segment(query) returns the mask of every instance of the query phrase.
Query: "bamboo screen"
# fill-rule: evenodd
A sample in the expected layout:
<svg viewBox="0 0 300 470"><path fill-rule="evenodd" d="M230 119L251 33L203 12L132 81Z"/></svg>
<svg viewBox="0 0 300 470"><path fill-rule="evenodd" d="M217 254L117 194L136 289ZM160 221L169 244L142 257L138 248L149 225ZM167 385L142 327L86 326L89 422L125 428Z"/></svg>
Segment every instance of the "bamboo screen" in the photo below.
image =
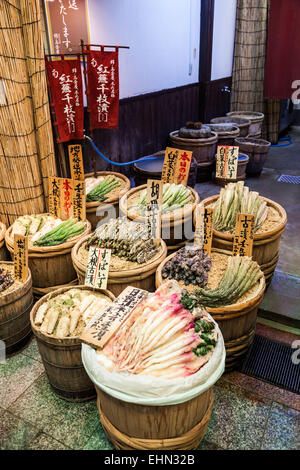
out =
<svg viewBox="0 0 300 470"><path fill-rule="evenodd" d="M48 99L43 68L45 63L41 59L41 47L38 37L38 27L39 22L38 2L24 0L0 0L1 7L0 24L0 170L0 220L9 225L20 215L45 212L45 202L43 182L49 174L56 174L55 168L51 124L49 118ZM37 37L32 36L34 30ZM22 12L27 15L22 18Z"/></svg>
<svg viewBox="0 0 300 470"><path fill-rule="evenodd" d="M53 139L52 134L50 112L49 107L47 85L45 67L43 37L43 32L39 0L20 0L22 22L24 42L27 61L27 66L31 88L33 109L36 129L36 137L41 167L42 178L45 196L48 196L48 177L56 174Z"/></svg>

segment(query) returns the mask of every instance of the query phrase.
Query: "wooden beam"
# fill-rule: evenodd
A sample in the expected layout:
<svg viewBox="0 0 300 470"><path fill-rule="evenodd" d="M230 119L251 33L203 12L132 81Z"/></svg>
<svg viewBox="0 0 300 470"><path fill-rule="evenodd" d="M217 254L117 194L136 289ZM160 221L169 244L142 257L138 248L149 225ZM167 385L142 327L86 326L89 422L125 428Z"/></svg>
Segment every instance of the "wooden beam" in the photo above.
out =
<svg viewBox="0 0 300 470"><path fill-rule="evenodd" d="M206 82L211 80L212 53L213 39L214 12L214 0L201 0L201 12L200 35L200 47L199 70L199 82Z"/></svg>

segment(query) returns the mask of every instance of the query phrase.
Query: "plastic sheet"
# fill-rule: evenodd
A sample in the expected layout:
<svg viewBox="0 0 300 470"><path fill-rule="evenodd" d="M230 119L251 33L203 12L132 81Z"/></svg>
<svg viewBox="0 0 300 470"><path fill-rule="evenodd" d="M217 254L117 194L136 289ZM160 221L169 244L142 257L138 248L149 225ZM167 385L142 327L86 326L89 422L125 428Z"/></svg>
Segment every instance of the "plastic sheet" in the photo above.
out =
<svg viewBox="0 0 300 470"><path fill-rule="evenodd" d="M105 367L99 364L97 351L85 344L82 345L82 358L85 369L90 378L96 386L108 394L123 401L139 404L157 406L177 404L188 401L203 393L212 386L220 378L224 371L225 365L225 349L222 334L218 326L216 326L218 333L218 340L216 346L210 359L198 372L186 378L166 379L145 375L137 375L112 371L108 371ZM210 317L211 321L215 320Z"/></svg>

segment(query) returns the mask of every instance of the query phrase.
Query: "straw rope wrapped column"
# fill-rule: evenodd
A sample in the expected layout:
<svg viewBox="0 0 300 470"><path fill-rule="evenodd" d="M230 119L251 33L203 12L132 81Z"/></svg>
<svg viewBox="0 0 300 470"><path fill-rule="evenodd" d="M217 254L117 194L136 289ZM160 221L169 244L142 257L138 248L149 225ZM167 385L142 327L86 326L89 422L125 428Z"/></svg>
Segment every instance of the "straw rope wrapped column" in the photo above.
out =
<svg viewBox="0 0 300 470"><path fill-rule="evenodd" d="M41 16L41 10L39 0L20 0L24 42L27 61L27 66L31 88L33 109L36 131L36 138L40 162L43 185L46 198L48 197L48 177L57 175L56 169L53 138L48 97L47 82L45 68L42 21Z"/></svg>
<svg viewBox="0 0 300 470"><path fill-rule="evenodd" d="M37 146L35 134L35 127L32 104L31 90L27 68L26 55L24 48L20 4L19 0L1 0L0 31L0 163L1 167L0 176L0 220L9 225L20 215L27 213L44 213L44 194Z"/></svg>
<svg viewBox="0 0 300 470"><path fill-rule="evenodd" d="M264 99L264 84L265 66L267 42L268 20L270 5L270 0L237 0L237 8L235 34L235 43L232 79L231 111L243 110L248 111L257 111L265 114L262 131L262 137L274 143L278 141L278 136L281 105L280 99Z"/></svg>

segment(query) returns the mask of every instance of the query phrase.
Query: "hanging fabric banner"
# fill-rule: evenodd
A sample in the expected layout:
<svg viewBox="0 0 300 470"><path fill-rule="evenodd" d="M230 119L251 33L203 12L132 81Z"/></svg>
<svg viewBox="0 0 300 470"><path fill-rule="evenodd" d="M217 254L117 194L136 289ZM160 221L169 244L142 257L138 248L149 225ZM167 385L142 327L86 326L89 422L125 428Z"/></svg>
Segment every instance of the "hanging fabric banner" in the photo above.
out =
<svg viewBox="0 0 300 470"><path fill-rule="evenodd" d="M265 67L264 98L274 98L300 100L300 68L299 53L300 31L299 25L300 21L300 15L299 0L272 0L270 4L270 11L268 29L268 37Z"/></svg>
<svg viewBox="0 0 300 470"><path fill-rule="evenodd" d="M118 47L115 51L92 51L88 50L87 55L88 96L89 97L90 125L90 129L107 128L113 129L118 128L119 110L119 81L118 58Z"/></svg>
<svg viewBox="0 0 300 470"><path fill-rule="evenodd" d="M48 80L52 101L51 105L54 109L56 120L57 121L53 124L57 126L59 137L58 142L65 142L74 139L83 139L84 114L83 105L83 100L82 81L80 59L63 60L46 61L46 65Z"/></svg>

